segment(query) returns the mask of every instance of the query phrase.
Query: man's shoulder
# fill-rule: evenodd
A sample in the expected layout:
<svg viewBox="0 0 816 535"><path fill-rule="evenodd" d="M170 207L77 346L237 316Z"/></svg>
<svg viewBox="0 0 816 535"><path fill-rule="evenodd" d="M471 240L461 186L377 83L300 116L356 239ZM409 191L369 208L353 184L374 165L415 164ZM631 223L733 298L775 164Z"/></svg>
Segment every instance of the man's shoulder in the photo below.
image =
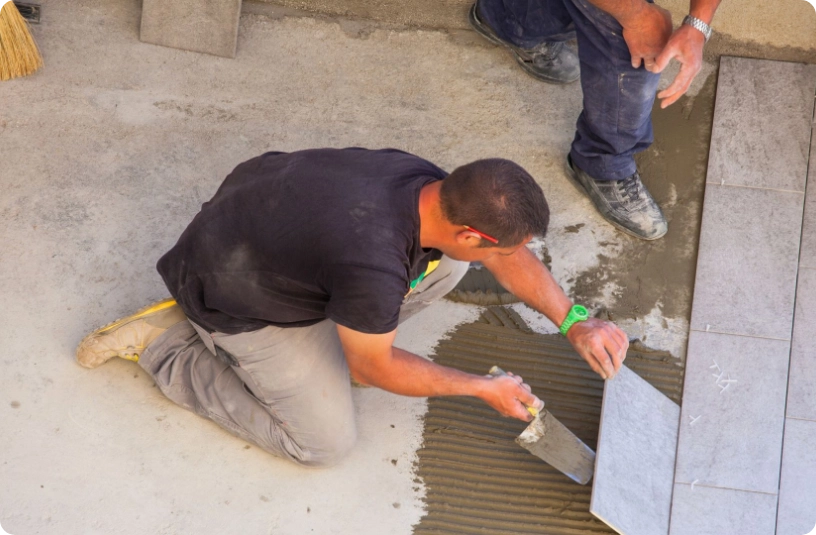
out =
<svg viewBox="0 0 816 535"><path fill-rule="evenodd" d="M265 164L274 162L277 166L283 163L298 165L338 165L346 168L357 165L373 170L382 169L398 170L402 168L415 174L423 174L432 176L436 178L443 178L448 174L435 164L424 158L395 148L370 149L359 147L349 147L345 148L314 148L291 152L267 152L240 165Z"/></svg>

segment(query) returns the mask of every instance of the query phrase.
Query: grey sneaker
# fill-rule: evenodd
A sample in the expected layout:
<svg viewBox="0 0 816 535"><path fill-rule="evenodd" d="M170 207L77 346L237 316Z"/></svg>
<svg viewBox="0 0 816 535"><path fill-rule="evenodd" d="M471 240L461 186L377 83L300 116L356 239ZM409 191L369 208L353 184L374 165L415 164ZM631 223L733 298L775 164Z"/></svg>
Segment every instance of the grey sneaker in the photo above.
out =
<svg viewBox="0 0 816 535"><path fill-rule="evenodd" d="M656 240L665 235L668 230L668 224L660 208L643 184L638 172L621 180L606 181L596 180L574 164L568 155L567 160L567 173L577 188L588 196L604 218L617 228L630 235L646 240Z"/></svg>
<svg viewBox="0 0 816 535"><path fill-rule="evenodd" d="M469 21L472 27L481 35L491 42L508 48L522 68L533 77L546 82L558 84L566 84L576 81L580 76L580 68L577 53L563 42L545 42L531 49L523 49L501 39L492 28L482 21L478 15L477 3L473 3L469 12Z"/></svg>

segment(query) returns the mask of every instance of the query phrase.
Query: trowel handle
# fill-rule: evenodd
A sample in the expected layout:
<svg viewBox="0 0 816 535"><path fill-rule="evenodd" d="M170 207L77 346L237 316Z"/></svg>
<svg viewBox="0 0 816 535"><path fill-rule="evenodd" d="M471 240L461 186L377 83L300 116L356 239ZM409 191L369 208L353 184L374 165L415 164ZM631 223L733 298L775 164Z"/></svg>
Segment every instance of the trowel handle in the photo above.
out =
<svg viewBox="0 0 816 535"><path fill-rule="evenodd" d="M494 365L489 371L489 375L496 377L499 377L507 375L506 372L497 366ZM538 416L539 410L534 407L528 406L525 405L529 413L534 417Z"/></svg>

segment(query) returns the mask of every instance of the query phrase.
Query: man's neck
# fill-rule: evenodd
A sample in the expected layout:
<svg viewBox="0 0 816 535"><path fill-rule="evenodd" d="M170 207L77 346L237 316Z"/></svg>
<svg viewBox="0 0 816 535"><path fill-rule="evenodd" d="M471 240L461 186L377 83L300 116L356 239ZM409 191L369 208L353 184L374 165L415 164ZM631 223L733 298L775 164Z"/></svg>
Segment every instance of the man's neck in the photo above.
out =
<svg viewBox="0 0 816 535"><path fill-rule="evenodd" d="M440 192L442 181L435 181L423 186L420 192L419 197L420 235L420 245L424 248L437 248L444 243L444 237L449 230L450 223L445 220L441 211Z"/></svg>

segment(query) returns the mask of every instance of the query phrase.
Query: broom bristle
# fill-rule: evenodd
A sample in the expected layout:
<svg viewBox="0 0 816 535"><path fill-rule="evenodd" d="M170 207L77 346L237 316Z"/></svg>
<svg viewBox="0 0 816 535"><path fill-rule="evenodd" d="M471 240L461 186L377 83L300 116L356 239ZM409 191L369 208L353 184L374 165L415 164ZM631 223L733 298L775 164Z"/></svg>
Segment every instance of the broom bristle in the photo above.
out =
<svg viewBox="0 0 816 535"><path fill-rule="evenodd" d="M35 42L31 35L27 23L12 1L7 1L0 10L0 80L6 80L31 74L43 65L42 58Z"/></svg>

